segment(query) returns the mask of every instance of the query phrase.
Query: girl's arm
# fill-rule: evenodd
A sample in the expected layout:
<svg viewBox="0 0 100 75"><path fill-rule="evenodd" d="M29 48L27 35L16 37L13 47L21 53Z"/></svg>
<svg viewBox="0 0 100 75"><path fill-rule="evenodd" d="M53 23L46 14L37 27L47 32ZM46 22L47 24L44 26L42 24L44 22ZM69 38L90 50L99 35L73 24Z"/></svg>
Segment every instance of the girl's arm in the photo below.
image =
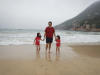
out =
<svg viewBox="0 0 100 75"><path fill-rule="evenodd" d="M34 45L36 40L34 39L33 45Z"/></svg>
<svg viewBox="0 0 100 75"><path fill-rule="evenodd" d="M42 41L44 41L44 39L39 39Z"/></svg>

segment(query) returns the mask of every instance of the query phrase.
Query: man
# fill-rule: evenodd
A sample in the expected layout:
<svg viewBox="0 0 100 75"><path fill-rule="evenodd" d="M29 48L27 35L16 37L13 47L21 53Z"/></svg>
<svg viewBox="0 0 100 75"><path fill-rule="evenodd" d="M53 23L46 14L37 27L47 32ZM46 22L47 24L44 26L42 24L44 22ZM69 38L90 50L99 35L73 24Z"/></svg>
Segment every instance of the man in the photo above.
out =
<svg viewBox="0 0 100 75"><path fill-rule="evenodd" d="M50 54L51 45L53 41L53 36L55 36L55 30L52 26L52 22L50 21L49 20L48 25L50 26L46 27L44 36L44 40L46 37L46 52L49 47L49 52Z"/></svg>

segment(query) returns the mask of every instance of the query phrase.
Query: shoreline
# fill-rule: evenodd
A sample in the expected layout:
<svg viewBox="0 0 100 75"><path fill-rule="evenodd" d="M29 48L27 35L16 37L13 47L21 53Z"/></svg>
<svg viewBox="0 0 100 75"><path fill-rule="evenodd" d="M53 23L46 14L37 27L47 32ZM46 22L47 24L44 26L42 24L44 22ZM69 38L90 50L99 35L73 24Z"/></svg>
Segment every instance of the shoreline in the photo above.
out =
<svg viewBox="0 0 100 75"><path fill-rule="evenodd" d="M77 45L75 46L80 45L100 45L100 42L92 42L86 43L82 42L80 43L62 43L60 44L72 45ZM7 44L3 45L4 44L0 45L1 46L15 46L28 45L34 45L32 44L11 44L5 45ZM39 45L45 45L46 43L42 44ZM57 43L52 43L54 45Z"/></svg>

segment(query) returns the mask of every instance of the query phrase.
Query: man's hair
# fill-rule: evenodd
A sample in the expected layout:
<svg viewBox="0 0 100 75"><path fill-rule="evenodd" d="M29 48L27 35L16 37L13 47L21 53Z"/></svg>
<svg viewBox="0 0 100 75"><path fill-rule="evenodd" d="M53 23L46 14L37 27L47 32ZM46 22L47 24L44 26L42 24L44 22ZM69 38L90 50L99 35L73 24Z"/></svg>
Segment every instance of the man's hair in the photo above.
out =
<svg viewBox="0 0 100 75"><path fill-rule="evenodd" d="M50 23L52 24L52 21L47 22Z"/></svg>

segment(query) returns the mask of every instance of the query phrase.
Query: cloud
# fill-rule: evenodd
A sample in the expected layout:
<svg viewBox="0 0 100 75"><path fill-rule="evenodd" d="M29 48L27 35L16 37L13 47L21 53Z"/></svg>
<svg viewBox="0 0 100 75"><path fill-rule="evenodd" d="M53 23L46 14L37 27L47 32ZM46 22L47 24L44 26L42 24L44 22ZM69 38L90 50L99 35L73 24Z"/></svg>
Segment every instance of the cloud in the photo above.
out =
<svg viewBox="0 0 100 75"><path fill-rule="evenodd" d="M81 12L85 9L92 3L97 0L0 0L0 28L41 28L43 29L46 25L47 27L47 23L49 20L53 21L54 26L55 25L60 23L75 16Z"/></svg>

